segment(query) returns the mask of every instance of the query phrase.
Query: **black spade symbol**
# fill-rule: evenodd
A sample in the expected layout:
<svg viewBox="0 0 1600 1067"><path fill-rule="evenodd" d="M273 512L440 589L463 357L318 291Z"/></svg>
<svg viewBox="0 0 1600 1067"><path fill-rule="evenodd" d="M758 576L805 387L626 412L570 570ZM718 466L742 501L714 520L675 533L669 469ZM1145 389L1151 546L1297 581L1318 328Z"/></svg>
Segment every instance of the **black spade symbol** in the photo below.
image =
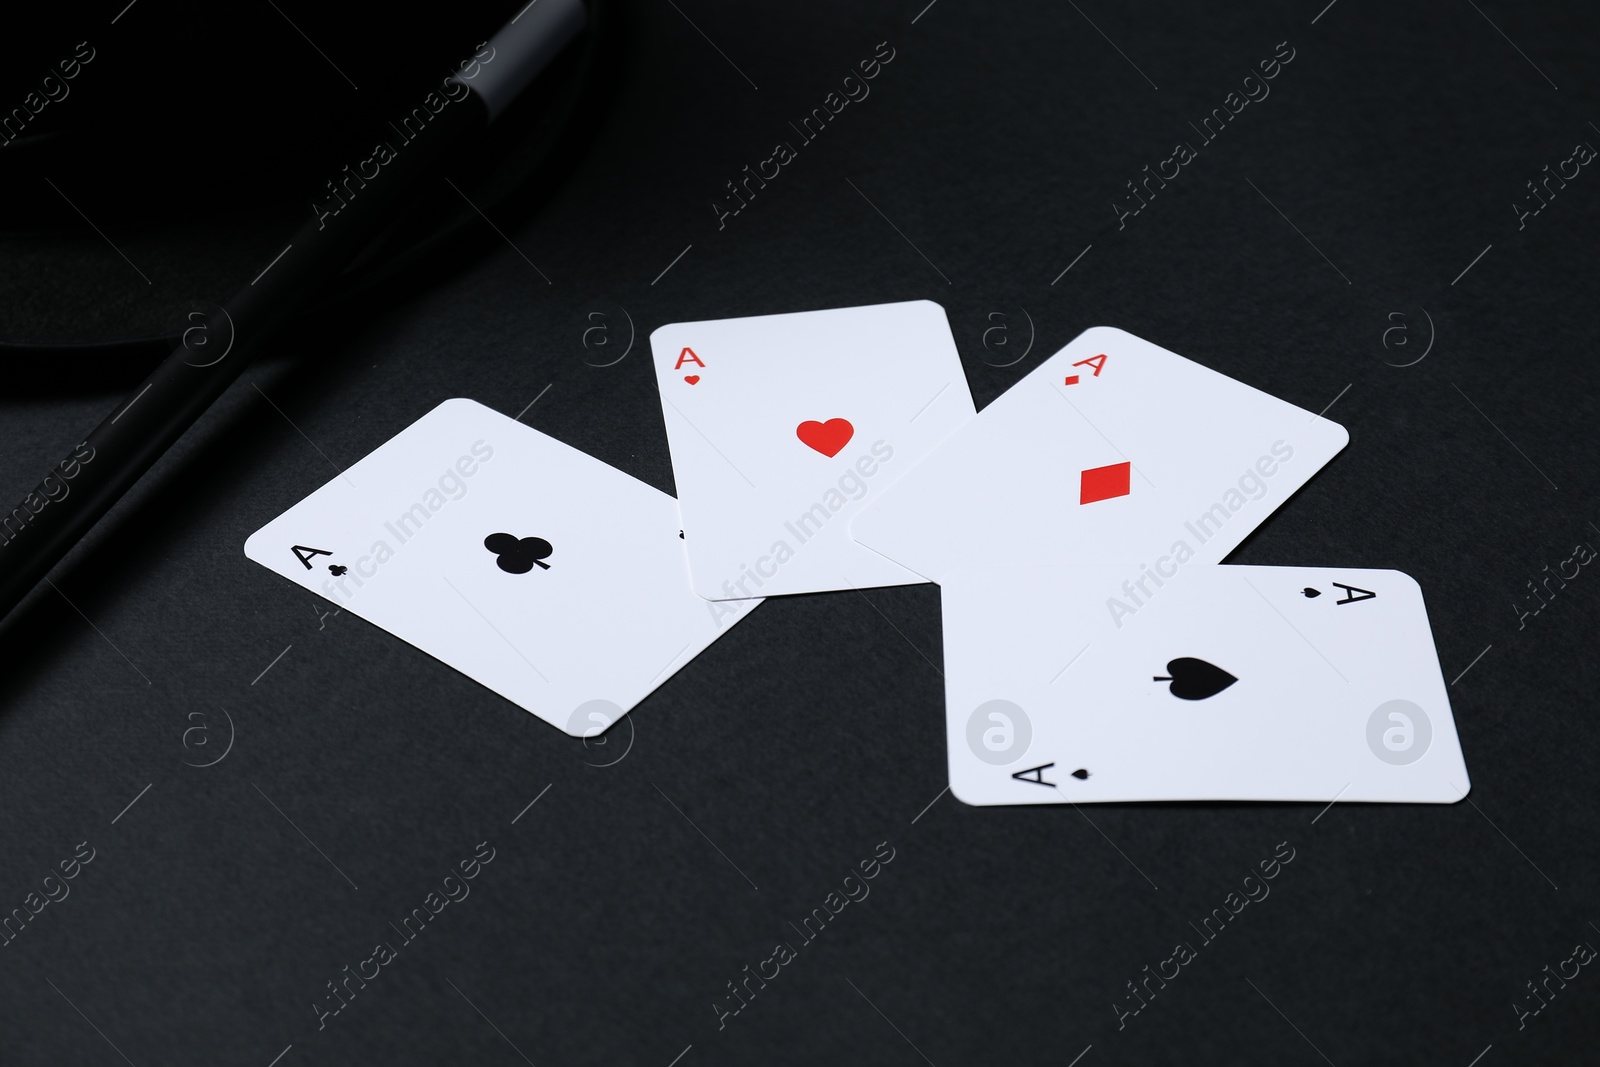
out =
<svg viewBox="0 0 1600 1067"><path fill-rule="evenodd" d="M1079 769L1071 772L1071 776L1080 780L1085 780L1091 775L1086 769Z"/></svg>
<svg viewBox="0 0 1600 1067"><path fill-rule="evenodd" d="M511 534L500 532L486 536L483 547L496 554L498 568L513 574L527 573L536 565L543 569L551 569L542 560L552 554L553 546L546 539L535 537L518 538Z"/></svg>
<svg viewBox="0 0 1600 1067"><path fill-rule="evenodd" d="M1169 672L1169 676L1154 677L1153 680L1170 682L1169 691L1178 698L1188 700L1203 700L1219 693L1238 681L1236 677L1215 665L1201 659L1190 657L1179 657L1168 662L1166 668Z"/></svg>
<svg viewBox="0 0 1600 1067"><path fill-rule="evenodd" d="M1321 595L1321 591L1312 587L1305 587L1302 591L1302 595L1309 599L1317 597Z"/></svg>

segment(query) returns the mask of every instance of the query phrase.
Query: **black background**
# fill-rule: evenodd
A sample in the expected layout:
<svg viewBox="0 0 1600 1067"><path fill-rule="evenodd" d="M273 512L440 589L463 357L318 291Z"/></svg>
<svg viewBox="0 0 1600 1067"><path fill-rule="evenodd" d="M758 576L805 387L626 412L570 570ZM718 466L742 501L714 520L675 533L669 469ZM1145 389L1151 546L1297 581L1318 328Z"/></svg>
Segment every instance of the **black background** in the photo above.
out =
<svg viewBox="0 0 1600 1067"><path fill-rule="evenodd" d="M1594 633L1600 582L1589 567L1519 627L1526 581L1600 538L1594 460L1597 310L1591 262L1600 180L1585 170L1519 230L1526 182L1600 136L1592 86L1594 22L1585 5L1307 3L1197 4L723 4L641 0L623 8L614 101L557 196L471 262L440 262L428 283L379 309L280 341L153 471L7 624L0 684L0 909L10 911L85 839L96 857L0 956L0 1059L6 1063L269 1064L384 1062L563 1063L1057 1063L1242 1063L1535 1063L1582 1058L1600 1033L1600 978L1588 967L1520 1031L1512 1003L1581 941L1599 944ZM448 396L474 397L669 492L673 483L646 335L664 322L918 299L945 305L980 409L1085 327L1113 324L1316 412L1347 426L1351 445L1229 559L1233 563L1401 568L1424 587L1443 671L1449 690L1474 790L1452 806L1210 804L975 810L945 795L938 589L914 587L772 600L637 707L626 759L583 746L359 618L335 614L241 554L246 536ZM118 387L73 389L67 360L57 388L28 388L0 402L0 487L17 499L119 401ZM710 201L885 40L896 56L800 157L721 230ZM321 1031L313 1005L483 840L497 851L471 888ZM1282 841L1295 851L1272 888L1120 1031L1113 1005ZM1295 59L1149 206L1119 229L1111 202L1286 40ZM720 1028L712 1003L885 840L896 858L750 1005ZM98 245L107 300L180 300ZM292 56L298 77L345 85L310 49ZM107 235L138 263L133 227Z"/></svg>

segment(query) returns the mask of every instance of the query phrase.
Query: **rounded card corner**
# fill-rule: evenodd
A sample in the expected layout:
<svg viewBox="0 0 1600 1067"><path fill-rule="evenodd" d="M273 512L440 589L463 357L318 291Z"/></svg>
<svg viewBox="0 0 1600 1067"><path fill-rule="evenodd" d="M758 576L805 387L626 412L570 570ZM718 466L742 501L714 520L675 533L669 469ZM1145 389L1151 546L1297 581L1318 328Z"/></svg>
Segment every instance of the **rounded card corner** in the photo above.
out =
<svg viewBox="0 0 1600 1067"><path fill-rule="evenodd" d="M473 399L465 397L451 397L439 402L428 414L432 414L446 411L465 410L482 410L485 406Z"/></svg>
<svg viewBox="0 0 1600 1067"><path fill-rule="evenodd" d="M962 789L953 780L949 787L950 794L961 803L966 806L979 807L987 806L981 800L968 797L962 794Z"/></svg>
<svg viewBox="0 0 1600 1067"><path fill-rule="evenodd" d="M1086 329L1069 341L1066 347L1077 345L1090 347L1099 346L1107 342L1126 342L1130 340L1139 341L1136 336L1118 327L1107 325L1096 325Z"/></svg>
<svg viewBox="0 0 1600 1067"><path fill-rule="evenodd" d="M1419 599L1423 597L1423 590L1418 581L1411 575L1403 571L1396 569L1391 569L1390 573L1396 576L1396 579L1416 594Z"/></svg>

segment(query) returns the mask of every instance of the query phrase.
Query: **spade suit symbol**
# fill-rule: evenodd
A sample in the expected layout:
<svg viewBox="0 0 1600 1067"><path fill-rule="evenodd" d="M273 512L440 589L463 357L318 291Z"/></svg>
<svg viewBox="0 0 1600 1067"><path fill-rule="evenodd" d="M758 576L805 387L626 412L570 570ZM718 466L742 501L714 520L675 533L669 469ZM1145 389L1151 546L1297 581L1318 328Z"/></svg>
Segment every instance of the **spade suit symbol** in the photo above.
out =
<svg viewBox="0 0 1600 1067"><path fill-rule="evenodd" d="M497 532L486 536L483 547L496 555L498 568L512 574L527 574L536 565L543 569L551 569L542 560L552 554L554 548L548 540L536 537L518 538L509 533Z"/></svg>
<svg viewBox="0 0 1600 1067"><path fill-rule="evenodd" d="M1238 680L1235 676L1215 665L1201 659L1190 657L1179 657L1167 662L1168 676L1156 676L1153 680L1170 682L1169 691L1178 698L1191 701L1207 699L1223 691Z"/></svg>
<svg viewBox="0 0 1600 1067"><path fill-rule="evenodd" d="M1308 586L1301 591L1303 596L1309 599L1313 599L1321 595L1321 591L1313 587Z"/></svg>

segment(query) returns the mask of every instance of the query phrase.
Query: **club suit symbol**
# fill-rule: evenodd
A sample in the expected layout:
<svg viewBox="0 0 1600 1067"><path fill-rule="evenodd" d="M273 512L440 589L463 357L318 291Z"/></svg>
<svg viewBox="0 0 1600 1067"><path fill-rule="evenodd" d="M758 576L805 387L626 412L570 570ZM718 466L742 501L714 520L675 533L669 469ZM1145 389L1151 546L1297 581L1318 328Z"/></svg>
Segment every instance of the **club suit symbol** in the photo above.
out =
<svg viewBox="0 0 1600 1067"><path fill-rule="evenodd" d="M1179 657L1167 662L1168 676L1156 676L1152 680L1170 682L1169 691L1175 696L1181 699L1194 701L1206 699L1220 693L1238 680L1235 676L1215 665L1201 659L1190 657Z"/></svg>
<svg viewBox="0 0 1600 1067"><path fill-rule="evenodd" d="M554 548L548 540L536 537L518 538L509 533L497 532L486 536L483 547L496 555L498 568L512 574L527 574L535 565L547 571L551 566L541 561L552 554Z"/></svg>

